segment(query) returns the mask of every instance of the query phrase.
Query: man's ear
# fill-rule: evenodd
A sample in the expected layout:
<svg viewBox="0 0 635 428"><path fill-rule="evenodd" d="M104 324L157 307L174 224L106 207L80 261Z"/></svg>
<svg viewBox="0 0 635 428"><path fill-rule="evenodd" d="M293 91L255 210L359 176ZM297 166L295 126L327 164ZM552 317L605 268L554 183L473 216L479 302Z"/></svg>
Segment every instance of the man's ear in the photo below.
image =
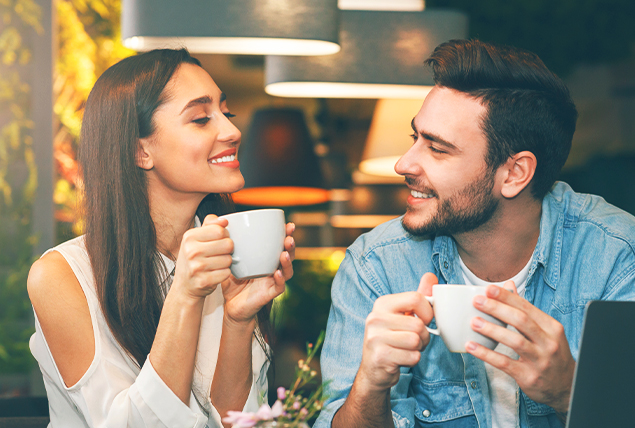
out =
<svg viewBox="0 0 635 428"><path fill-rule="evenodd" d="M145 170L151 170L153 167L153 161L150 153L147 149L150 143L147 138L142 138L138 140L136 156L135 162L137 166Z"/></svg>
<svg viewBox="0 0 635 428"><path fill-rule="evenodd" d="M509 199L514 198L529 186L536 171L537 161L535 156L532 152L526 151L522 151L510 157L506 163L502 167L505 172L505 177L502 185L501 192L502 196Z"/></svg>

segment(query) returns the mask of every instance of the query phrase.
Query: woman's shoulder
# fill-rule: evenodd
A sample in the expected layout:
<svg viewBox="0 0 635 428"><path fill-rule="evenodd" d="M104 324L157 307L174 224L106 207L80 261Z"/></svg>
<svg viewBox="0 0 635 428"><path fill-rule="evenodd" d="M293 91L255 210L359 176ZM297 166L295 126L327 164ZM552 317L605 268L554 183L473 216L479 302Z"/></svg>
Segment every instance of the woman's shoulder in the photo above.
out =
<svg viewBox="0 0 635 428"><path fill-rule="evenodd" d="M30 299L43 332L56 364L67 386L75 385L91 364L95 353L94 334L88 302L80 282L66 257L59 251L49 251L32 265L27 281L27 289Z"/></svg>
<svg viewBox="0 0 635 428"><path fill-rule="evenodd" d="M81 265L89 264L89 259L83 243L83 237L78 237L63 243L46 251L39 259L34 262L30 269L27 281L27 290L34 306L42 301L58 300L76 296L86 300L81 283L81 276L76 272Z"/></svg>

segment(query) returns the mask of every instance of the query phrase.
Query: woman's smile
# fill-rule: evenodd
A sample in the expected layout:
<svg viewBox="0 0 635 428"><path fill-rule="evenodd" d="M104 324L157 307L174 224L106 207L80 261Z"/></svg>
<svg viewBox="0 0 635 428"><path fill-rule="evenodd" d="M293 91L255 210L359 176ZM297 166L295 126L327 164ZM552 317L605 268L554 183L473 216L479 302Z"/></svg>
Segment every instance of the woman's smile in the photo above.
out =
<svg viewBox="0 0 635 428"><path fill-rule="evenodd" d="M219 153L208 160L209 164L233 168L239 168L239 162L237 159L237 148L232 148Z"/></svg>

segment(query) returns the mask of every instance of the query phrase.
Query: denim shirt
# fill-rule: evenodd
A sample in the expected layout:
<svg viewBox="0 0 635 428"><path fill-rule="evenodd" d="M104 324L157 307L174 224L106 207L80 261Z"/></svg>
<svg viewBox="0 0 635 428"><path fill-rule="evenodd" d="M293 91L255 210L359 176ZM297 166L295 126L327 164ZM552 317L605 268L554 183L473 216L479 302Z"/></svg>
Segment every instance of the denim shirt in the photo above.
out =
<svg viewBox="0 0 635 428"><path fill-rule="evenodd" d="M591 300L635 300L635 217L607 203L600 197L575 193L567 184L559 182L543 200L539 237L531 262L525 297L528 301L563 325L573 357L577 360L585 305ZM328 381L327 391L329 397L314 427L330 427L334 413L344 404L361 362L366 317L370 313L377 298L383 295L416 290L423 273L434 272L442 283L464 283L455 241L447 236L428 238L413 237L402 228L400 219L394 219L361 236L350 246L333 283L331 308L321 363L323 381ZM469 354L450 353L438 336L432 336L417 365L411 368L402 366L399 381L390 391L393 420L396 427L442 427L446 428L491 427L491 412L487 377L483 362ZM519 390L519 418L521 428L561 427L553 408L536 402Z"/></svg>

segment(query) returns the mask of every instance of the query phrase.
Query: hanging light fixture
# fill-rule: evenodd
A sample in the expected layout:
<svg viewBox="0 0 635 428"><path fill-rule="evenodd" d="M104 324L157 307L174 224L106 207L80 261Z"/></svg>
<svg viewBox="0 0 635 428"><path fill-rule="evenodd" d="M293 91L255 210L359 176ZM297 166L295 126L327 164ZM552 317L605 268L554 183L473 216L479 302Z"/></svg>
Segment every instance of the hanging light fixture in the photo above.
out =
<svg viewBox="0 0 635 428"><path fill-rule="evenodd" d="M413 145L411 121L421 107L423 100L408 100L382 99L377 101L359 168L362 173L386 177L401 177L393 170L398 159Z"/></svg>
<svg viewBox="0 0 635 428"><path fill-rule="evenodd" d="M122 35L124 46L140 51L169 47L186 47L193 53L248 54L255 55L327 55L339 52L338 38L339 18L336 0L149 0L122 0Z"/></svg>
<svg viewBox="0 0 635 428"><path fill-rule="evenodd" d="M422 11L425 7L425 0L338 0L338 6L340 10L376 10Z"/></svg>
<svg viewBox="0 0 635 428"><path fill-rule="evenodd" d="M467 37L467 15L457 11L443 10L426 10L419 12L342 10L340 14L340 31L339 38L341 49L337 54L318 57L297 57L267 56L265 60L265 91L270 95L286 97L330 98L406 98L423 99L433 84L432 73L423 66L424 61L438 44L451 39Z"/></svg>
<svg viewBox="0 0 635 428"><path fill-rule="evenodd" d="M294 108L268 108L255 111L246 138L239 151L238 156L246 187L233 195L234 203L241 205L272 206L280 207L319 204L329 201L329 191L323 187L321 170L318 159L314 152L312 140L302 111Z"/></svg>

